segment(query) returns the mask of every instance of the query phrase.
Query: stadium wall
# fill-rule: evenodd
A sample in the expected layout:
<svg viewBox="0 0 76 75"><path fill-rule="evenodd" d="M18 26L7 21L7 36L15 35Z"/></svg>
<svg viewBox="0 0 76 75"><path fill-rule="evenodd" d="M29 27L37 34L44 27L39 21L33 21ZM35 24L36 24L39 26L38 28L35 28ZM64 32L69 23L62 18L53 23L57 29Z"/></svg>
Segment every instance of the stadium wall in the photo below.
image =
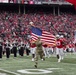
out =
<svg viewBox="0 0 76 75"><path fill-rule="evenodd" d="M49 4L36 5L24 4L17 4L11 3L13 4L9 3L0 3L0 11L6 11L17 12L18 14L20 8L20 13L24 13L24 8L27 14L28 12L28 10L35 10L46 12L48 11L49 12L53 13L54 8L55 9L55 13L58 14L58 9L59 7L59 12L65 12L70 13L68 12L75 14L76 14L76 11L73 5L63 5L51 4L47 5ZM31 12L32 11L30 11L30 12Z"/></svg>

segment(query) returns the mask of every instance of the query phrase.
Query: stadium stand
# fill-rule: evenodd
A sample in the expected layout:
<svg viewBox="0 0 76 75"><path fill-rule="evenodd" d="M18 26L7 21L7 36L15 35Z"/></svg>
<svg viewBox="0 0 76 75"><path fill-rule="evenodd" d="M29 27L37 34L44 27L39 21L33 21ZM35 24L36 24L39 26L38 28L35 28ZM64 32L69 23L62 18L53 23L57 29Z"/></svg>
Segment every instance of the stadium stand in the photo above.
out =
<svg viewBox="0 0 76 75"><path fill-rule="evenodd" d="M3 11L0 7L1 12L0 10L0 36L5 39L7 38L11 38L10 39L14 37L18 38L21 37L24 39L28 39L27 38L28 33L30 35L31 30L30 29L31 27L29 23L32 21L36 27L40 28L40 29L48 31L53 34L55 35L58 34L62 35L63 34L68 41L72 40L74 37L74 32L76 28L76 14L74 14L70 12L66 13L66 11L64 12L60 12L60 15L53 15L53 13L50 13L47 9L46 12L41 9L43 8L45 10L42 6L42 8L39 7L37 11L35 8L35 11L33 7L32 9L34 10L29 10L29 8L27 12L26 10L26 14L20 13L20 14L17 12L18 13L14 12L11 11L12 9L9 11L8 9L8 11L3 9ZM58 0L61 1L66 1L64 0ZM53 1L57 1L55 0L50 0ZM15 12L16 8L15 10L13 9Z"/></svg>

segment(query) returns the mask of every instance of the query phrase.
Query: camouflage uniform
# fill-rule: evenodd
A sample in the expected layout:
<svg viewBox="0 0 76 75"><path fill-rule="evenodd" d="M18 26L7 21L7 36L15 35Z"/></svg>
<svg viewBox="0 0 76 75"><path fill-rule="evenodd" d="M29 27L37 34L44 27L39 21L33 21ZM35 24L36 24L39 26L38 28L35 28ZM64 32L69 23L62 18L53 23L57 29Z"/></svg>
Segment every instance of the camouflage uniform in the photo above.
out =
<svg viewBox="0 0 76 75"><path fill-rule="evenodd" d="M42 49L42 43L39 39L35 42L37 49L36 47L36 51L35 64L36 69L37 68L38 60L39 55L40 57L40 58L44 60L44 53Z"/></svg>

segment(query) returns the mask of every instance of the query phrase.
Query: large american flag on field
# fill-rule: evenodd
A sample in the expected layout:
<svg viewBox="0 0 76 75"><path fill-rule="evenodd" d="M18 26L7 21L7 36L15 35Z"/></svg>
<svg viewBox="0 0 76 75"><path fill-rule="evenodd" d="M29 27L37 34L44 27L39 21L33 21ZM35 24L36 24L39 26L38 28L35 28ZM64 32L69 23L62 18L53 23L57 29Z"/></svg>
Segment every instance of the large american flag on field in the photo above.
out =
<svg viewBox="0 0 76 75"><path fill-rule="evenodd" d="M56 37L52 34L46 31L42 31L42 30L36 27L33 27L32 25L31 32L31 40L34 41L35 41L39 38L37 37L41 37L41 41L46 44L50 45L54 45L56 42Z"/></svg>

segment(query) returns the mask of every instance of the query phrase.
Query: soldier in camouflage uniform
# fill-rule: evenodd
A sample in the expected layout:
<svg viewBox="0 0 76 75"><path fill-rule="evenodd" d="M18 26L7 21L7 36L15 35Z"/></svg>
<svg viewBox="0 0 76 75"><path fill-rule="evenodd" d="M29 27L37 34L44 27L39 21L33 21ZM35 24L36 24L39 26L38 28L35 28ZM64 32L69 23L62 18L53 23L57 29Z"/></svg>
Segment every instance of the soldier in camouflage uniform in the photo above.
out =
<svg viewBox="0 0 76 75"><path fill-rule="evenodd" d="M44 57L44 53L42 49L42 42L40 40L40 36L37 41L35 43L37 48L36 49L36 53L35 62L35 66L34 64L35 68L37 68L38 60L39 55L41 59L44 60L45 60Z"/></svg>

